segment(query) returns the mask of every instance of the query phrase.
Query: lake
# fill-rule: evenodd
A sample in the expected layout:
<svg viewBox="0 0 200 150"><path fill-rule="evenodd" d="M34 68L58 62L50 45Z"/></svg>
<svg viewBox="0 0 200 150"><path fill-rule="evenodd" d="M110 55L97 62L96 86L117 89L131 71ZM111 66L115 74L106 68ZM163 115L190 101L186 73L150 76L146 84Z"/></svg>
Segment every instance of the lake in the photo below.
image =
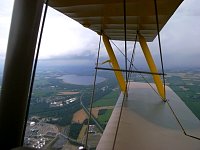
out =
<svg viewBox="0 0 200 150"><path fill-rule="evenodd" d="M83 76L77 75L71 74L73 75L64 75L60 77L56 77L59 79L62 79L63 81L63 82L71 84L80 85L93 85L94 80L94 76ZM100 83L106 80L106 78L98 76L97 77L96 83Z"/></svg>

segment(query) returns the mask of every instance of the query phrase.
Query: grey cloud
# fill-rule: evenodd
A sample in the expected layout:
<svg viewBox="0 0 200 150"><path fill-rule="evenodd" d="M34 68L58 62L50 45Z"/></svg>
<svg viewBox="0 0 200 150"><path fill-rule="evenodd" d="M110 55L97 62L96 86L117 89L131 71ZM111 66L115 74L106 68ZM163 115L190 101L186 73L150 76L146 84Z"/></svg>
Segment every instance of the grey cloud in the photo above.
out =
<svg viewBox="0 0 200 150"><path fill-rule="evenodd" d="M179 9L177 10L177 14L183 15L186 16L200 16L200 11L199 7L200 5L200 1L198 0L184 0L181 5Z"/></svg>
<svg viewBox="0 0 200 150"><path fill-rule="evenodd" d="M65 16L61 15L63 18L59 19L60 15L56 14L50 10L45 27L46 36L44 35L41 50L41 55L43 56L47 55L50 57L44 58L41 57L40 62L44 63L55 64L59 65L60 64L67 65L65 64L82 65L94 65L95 63L98 47L99 36L91 31L82 27L77 23L72 22L71 20ZM182 4L164 27L161 32L161 38L164 61L164 63L167 68L174 67L198 67L200 55L200 41L199 43L200 35L200 0L184 0ZM148 43L151 50L156 63L160 69L160 61L158 45L157 38L151 43ZM139 67L143 66L147 68L146 62L140 48L138 43L135 56L135 64ZM124 58L117 49L114 45L113 47L121 65L124 66ZM69 26L59 26L56 28L63 28L60 30L56 30L52 31L51 26L55 26L53 23L57 22L61 20L60 24L69 24ZM108 59L108 56L102 43L101 48L101 61ZM128 42L128 53L129 57L130 57L134 42ZM119 48L124 52L124 42L114 41ZM0 1L0 7L4 9L7 5L5 1ZM4 13L0 13L0 15L8 15L7 10L5 10ZM4 33L4 38L6 37L4 32L0 25L0 33ZM74 44L70 42L71 38L76 39ZM70 31L66 31L67 27ZM61 40L57 39L61 37ZM48 52L46 51L51 50Z"/></svg>

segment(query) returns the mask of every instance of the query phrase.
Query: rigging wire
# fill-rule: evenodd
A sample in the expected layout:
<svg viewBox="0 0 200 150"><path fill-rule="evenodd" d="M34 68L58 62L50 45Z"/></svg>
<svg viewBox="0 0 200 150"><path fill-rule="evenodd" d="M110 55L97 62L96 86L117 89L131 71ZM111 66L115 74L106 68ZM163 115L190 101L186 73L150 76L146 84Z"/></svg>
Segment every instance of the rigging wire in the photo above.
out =
<svg viewBox="0 0 200 150"><path fill-rule="evenodd" d="M166 85L165 81L164 66L162 54L162 50L161 43L160 35L159 31L160 31L159 27L158 12L157 4L157 0L154 0L155 9L156 17L157 32L158 36L159 49L160 53L160 57L162 69L164 86L164 96L165 100L167 103L175 118L180 126L182 130L185 135L195 139L200 140L200 138L192 135L187 134L183 126L177 116L170 104L166 99Z"/></svg>
<svg viewBox="0 0 200 150"><path fill-rule="evenodd" d="M166 101L172 113L177 121L183 132L186 136L199 140L200 140L200 138L192 135L188 134L187 133L180 121L178 117L173 109L170 104L169 101Z"/></svg>
<svg viewBox="0 0 200 150"><path fill-rule="evenodd" d="M156 90L148 81L140 72L139 74L143 79L152 89L160 98L162 98ZM111 40L111 42L118 50L124 57L125 55L117 45ZM132 64L133 68L137 71L139 70L134 66L136 65ZM127 59L131 64L131 62L127 57Z"/></svg>
<svg viewBox="0 0 200 150"><path fill-rule="evenodd" d="M123 1L124 11L124 39L125 53L125 67L126 71L128 67L127 60L127 35L126 24L127 26L126 21L127 21L126 18L126 0ZM126 86L125 91L127 95L127 90L128 76L128 72L126 72Z"/></svg>
<svg viewBox="0 0 200 150"><path fill-rule="evenodd" d="M121 72L126 72L131 73L129 72L134 73L141 73L145 74L158 75L162 75L162 73L159 73L155 72L157 73L153 72L140 71L132 70L119 69L107 68L99 67L96 69L103 70L107 70Z"/></svg>
<svg viewBox="0 0 200 150"><path fill-rule="evenodd" d="M133 67L133 63L135 54L137 39L137 32L136 35L134 45L132 54L131 59L130 66L129 67L129 71L131 71ZM128 91L130 84L131 72L129 72L128 77L129 83L128 81L127 90Z"/></svg>
<svg viewBox="0 0 200 150"><path fill-rule="evenodd" d="M127 70L126 72L126 83L125 92L123 94L123 98L121 106L120 111L119 117L116 130L114 138L113 147L112 145L112 150L116 149L115 148L115 145L117 137L118 132L121 119L121 117L122 113L125 100L127 99L128 93L127 88L128 76ZM125 65L126 71L127 69L127 59L128 61L127 54L127 40L126 35L127 37L126 32L126 0L123 1L124 18L124 32L125 44L124 42L125 46Z"/></svg>
<svg viewBox="0 0 200 150"><path fill-rule="evenodd" d="M94 77L93 88L92 95L90 103L90 108L88 121L87 128L86 140L85 144L85 148L89 147L87 146L88 144L88 140L89 130L89 126L91 118L92 113L93 103L96 89L95 91L96 87L96 85L97 73L98 69L95 69L95 73ZM101 34L100 36L98 50L97 58L96 63L96 68L97 68L99 63L99 59L101 44Z"/></svg>
<svg viewBox="0 0 200 150"><path fill-rule="evenodd" d="M134 45L132 54L130 62L129 70L132 70L134 58L135 54L136 47L137 37L137 33L136 35ZM130 72L128 75L129 78L130 74Z"/></svg>
<svg viewBox="0 0 200 150"><path fill-rule="evenodd" d="M160 36L159 29L158 18L157 5L156 0L154 0L156 14L157 30L159 46L160 55L162 70L163 79L164 87L164 93L166 99L166 87L165 78L164 65L162 56L162 52ZM184 128L174 111L169 102L165 99L171 111L181 128L184 134L189 137L199 140L200 140L200 138L186 133L185 129ZM115 134L113 145L112 149L114 150L115 145L118 131L119 127L119 125L121 118L122 110L124 103L125 98L126 98L125 94L124 94L121 107L120 110L120 111L117 127ZM124 55L123 53L116 44L112 41L111 41L117 48L125 57L125 60L130 62L130 66L132 65L137 71L137 68L133 65L132 60L130 61L127 57L127 55L126 50ZM147 82L157 95L161 98L160 94L156 91L150 83L146 80L144 76L141 75L143 74L140 74L143 78ZM124 8L126 8L125 4L125 0L124 1ZM127 73L126 75L126 80L127 78ZM126 85L126 89L127 91L127 87ZM126 38L124 39L126 40ZM126 43L126 41L124 42ZM125 22L125 19L124 20ZM126 49L126 46L125 47Z"/></svg>
<svg viewBox="0 0 200 150"><path fill-rule="evenodd" d="M186 132L183 126L175 113L175 112L168 101L169 100L166 101L172 113L180 126L184 134L189 137L199 140L200 140L200 138L189 134ZM147 80L141 73L139 73L141 77L145 80L145 82L149 84L149 85L157 95L161 98L160 94L155 90L155 89ZM123 56L124 54L116 44L112 41L111 42L114 46L115 44L115 46L119 51ZM136 71L138 69L134 66L133 62L131 65L133 66ZM128 60L130 63L132 62L128 59Z"/></svg>
<svg viewBox="0 0 200 150"><path fill-rule="evenodd" d="M39 38L37 46L35 59L33 67L31 81L29 89L28 101L27 105L26 114L24 122L24 124L22 136L23 137L25 136L26 125L28 118L30 103L32 95L33 88L34 82L36 71L37 65L39 54L41 42L43 33L44 26L46 18L46 16L48 8L48 4L49 0L46 0L45 5L46 3L44 10L44 14L42 20L41 28L39 36ZM24 141L24 137L23 139L22 137L21 145L23 145Z"/></svg>
<svg viewBox="0 0 200 150"><path fill-rule="evenodd" d="M157 0L154 0L155 9L156 19L157 30L158 38L159 48L160 56L162 71L163 75L161 76L163 76L164 90L164 101L166 101L166 87L165 78L164 71L165 73L164 68L163 57L162 52L161 41L160 37L160 33L159 30L160 32L159 24L158 15Z"/></svg>

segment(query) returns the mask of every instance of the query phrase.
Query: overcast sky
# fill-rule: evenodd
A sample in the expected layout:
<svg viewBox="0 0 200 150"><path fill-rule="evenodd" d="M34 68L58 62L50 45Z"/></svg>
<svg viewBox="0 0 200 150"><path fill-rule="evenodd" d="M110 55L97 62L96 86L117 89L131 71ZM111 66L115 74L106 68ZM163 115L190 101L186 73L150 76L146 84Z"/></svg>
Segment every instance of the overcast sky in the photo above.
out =
<svg viewBox="0 0 200 150"><path fill-rule="evenodd" d="M40 54L40 60L43 60L43 62L50 62L49 59L56 61L61 64L94 64L95 58L97 53L99 36L94 32L84 27L78 23L67 17L49 8L46 20L43 37ZM199 67L200 61L200 0L185 0L178 9L165 26L161 32L161 39L164 58L164 63L166 67L178 67L182 66L191 67ZM9 29L13 5L14 0L0 0L0 61L3 62L5 58L6 49L7 45ZM148 43L156 60L157 65L159 66L159 53L158 48L157 37L152 43ZM145 61L139 45L137 45L136 54L136 65L142 65L146 63ZM108 56L102 47L101 56L104 60ZM123 48L123 42L117 42L117 45L121 48ZM131 49L133 43L129 43L129 49ZM116 55L120 55L118 51Z"/></svg>

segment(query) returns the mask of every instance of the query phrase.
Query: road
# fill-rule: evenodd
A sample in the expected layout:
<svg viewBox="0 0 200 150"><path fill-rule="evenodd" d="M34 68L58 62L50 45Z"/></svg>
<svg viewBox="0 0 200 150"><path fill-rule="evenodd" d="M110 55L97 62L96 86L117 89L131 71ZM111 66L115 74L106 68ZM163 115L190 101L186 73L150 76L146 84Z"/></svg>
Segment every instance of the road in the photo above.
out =
<svg viewBox="0 0 200 150"><path fill-rule="evenodd" d="M96 126L102 134L104 130L94 116L91 114L91 119L95 122ZM80 98L80 103L83 109L86 113L89 117L89 115L90 113L88 109L83 105L82 100L82 95Z"/></svg>

